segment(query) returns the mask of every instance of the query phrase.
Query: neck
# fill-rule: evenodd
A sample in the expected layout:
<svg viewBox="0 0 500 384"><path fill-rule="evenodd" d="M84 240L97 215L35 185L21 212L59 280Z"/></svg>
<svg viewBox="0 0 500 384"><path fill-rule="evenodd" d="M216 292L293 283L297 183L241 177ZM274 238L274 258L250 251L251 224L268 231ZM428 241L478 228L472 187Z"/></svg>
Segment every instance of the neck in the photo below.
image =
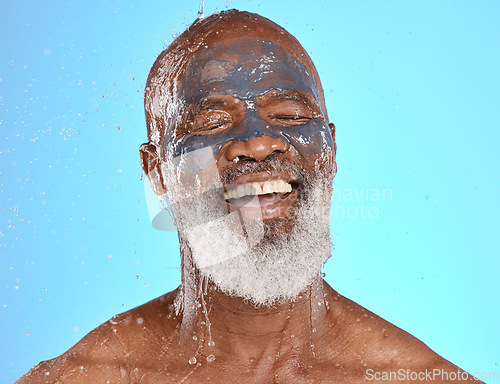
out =
<svg viewBox="0 0 500 384"><path fill-rule="evenodd" d="M200 358L207 358L212 355L223 354L236 355L251 362L278 355L292 349L314 356L315 342L319 343L326 330L329 297L331 290L321 277L307 287L293 300L277 303L271 307L265 306L256 307L253 303L246 301L240 297L231 296L221 291L212 283L201 277L200 273L193 265L190 257L183 252L182 293L177 299L177 309L182 312L180 330L181 342L191 343L193 352Z"/></svg>

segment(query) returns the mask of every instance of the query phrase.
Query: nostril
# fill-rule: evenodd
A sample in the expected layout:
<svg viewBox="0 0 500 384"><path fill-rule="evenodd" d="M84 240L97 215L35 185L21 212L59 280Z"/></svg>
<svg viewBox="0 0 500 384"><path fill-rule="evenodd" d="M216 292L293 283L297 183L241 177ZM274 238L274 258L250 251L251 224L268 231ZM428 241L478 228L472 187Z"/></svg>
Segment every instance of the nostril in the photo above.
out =
<svg viewBox="0 0 500 384"><path fill-rule="evenodd" d="M244 156L237 156L231 161L236 162L242 161L247 162L253 162L258 161L252 157Z"/></svg>

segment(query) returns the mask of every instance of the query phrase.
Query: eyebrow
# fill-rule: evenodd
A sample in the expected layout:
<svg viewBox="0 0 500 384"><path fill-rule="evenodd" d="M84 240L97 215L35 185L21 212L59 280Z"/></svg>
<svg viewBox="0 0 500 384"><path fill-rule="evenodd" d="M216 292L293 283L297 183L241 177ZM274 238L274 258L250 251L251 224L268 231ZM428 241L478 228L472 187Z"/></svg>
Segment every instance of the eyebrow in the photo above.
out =
<svg viewBox="0 0 500 384"><path fill-rule="evenodd" d="M309 105L313 103L310 99L301 93L293 90L284 90L278 91L274 90L266 93L262 97L269 100L291 100L305 103Z"/></svg>
<svg viewBox="0 0 500 384"><path fill-rule="evenodd" d="M213 97L204 98L198 103L197 108L197 109L202 110L215 109L213 108L223 107L227 105L227 101L226 99L222 97L212 96Z"/></svg>

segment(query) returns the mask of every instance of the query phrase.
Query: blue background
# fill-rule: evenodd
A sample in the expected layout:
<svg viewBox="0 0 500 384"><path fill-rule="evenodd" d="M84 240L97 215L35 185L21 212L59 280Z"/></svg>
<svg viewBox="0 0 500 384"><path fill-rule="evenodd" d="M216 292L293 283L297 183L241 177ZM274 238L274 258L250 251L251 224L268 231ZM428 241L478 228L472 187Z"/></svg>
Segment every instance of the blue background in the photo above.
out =
<svg viewBox="0 0 500 384"><path fill-rule="evenodd" d="M336 290L421 339L438 353L469 372L499 371L500 289L498 231L499 203L499 76L500 3L496 1L278 1L206 1L205 14L228 7L258 12L283 26L296 36L313 58L322 79L330 118L337 126L338 164L336 209L332 211L333 257L325 267L326 279ZM137 147L147 140L142 97L147 74L157 55L197 17L199 1L151 1L144 5L131 1L58 1L48 2L3 0L0 14L0 383L11 383L39 361L58 356L106 319L176 288L180 281L177 233L155 231L149 222ZM377 200L373 191L390 190L391 194ZM359 194L349 200L348 191Z"/></svg>

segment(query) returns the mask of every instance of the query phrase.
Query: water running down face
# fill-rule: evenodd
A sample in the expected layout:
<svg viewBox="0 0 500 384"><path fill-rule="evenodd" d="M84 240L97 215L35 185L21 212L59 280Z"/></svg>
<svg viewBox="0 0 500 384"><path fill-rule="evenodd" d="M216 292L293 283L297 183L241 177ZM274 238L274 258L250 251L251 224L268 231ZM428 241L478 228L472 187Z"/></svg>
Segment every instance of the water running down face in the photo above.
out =
<svg viewBox="0 0 500 384"><path fill-rule="evenodd" d="M248 215L253 210L255 214L265 220L277 219L284 214L280 208L290 208L290 202L296 199L299 187L300 168L305 165L311 167L333 147L333 139L320 107L319 96L313 78L305 66L288 54L284 48L267 40L251 38L238 38L219 42L211 49L202 50L188 64L179 88L179 98L183 101L182 122L165 143L165 151L179 157L207 147L212 147L225 188L223 199L229 201L229 209L240 208ZM261 163L273 156L298 166L290 175L284 172L269 174L272 168L262 167L261 174L241 170L249 163Z"/></svg>
<svg viewBox="0 0 500 384"><path fill-rule="evenodd" d="M330 255L330 240L328 222L331 185L335 170L333 137L325 117L317 87L309 69L291 55L282 46L264 38L235 38L219 41L208 49L201 49L188 63L177 90L177 97L181 101L176 126L165 138L163 150L169 160L163 163L163 178L175 208L176 223L182 236L187 240L194 261L201 274L211 280L225 292L252 300L256 304L272 304L281 299L292 299L318 276L322 264Z"/></svg>

